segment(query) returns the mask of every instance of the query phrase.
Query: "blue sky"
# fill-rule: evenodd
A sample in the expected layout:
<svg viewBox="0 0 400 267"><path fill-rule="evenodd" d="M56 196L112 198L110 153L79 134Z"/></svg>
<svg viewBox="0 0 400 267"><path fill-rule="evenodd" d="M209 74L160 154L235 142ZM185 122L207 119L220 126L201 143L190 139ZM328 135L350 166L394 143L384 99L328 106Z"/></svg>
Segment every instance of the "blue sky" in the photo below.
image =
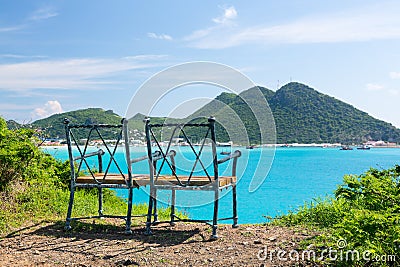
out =
<svg viewBox="0 0 400 267"><path fill-rule="evenodd" d="M257 84L274 90L290 81L305 83L319 91L349 103L377 118L382 119L400 127L400 118L398 108L400 101L400 1L338 0L225 1L93 1L62 0L46 1L0 0L0 115L8 119L15 119L20 122L27 122L59 112L89 107L100 107L113 110L119 114L123 115L135 91L151 76L167 67L189 61L211 61L229 65L241 71ZM208 89L203 92L209 97L215 97L221 91Z"/></svg>

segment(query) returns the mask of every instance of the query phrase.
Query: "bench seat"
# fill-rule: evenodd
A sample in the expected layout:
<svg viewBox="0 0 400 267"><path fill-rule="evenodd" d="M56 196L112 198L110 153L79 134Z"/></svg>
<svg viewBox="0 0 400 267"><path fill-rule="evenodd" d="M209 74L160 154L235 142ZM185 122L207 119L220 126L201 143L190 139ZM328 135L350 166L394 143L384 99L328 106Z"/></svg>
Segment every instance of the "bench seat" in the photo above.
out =
<svg viewBox="0 0 400 267"><path fill-rule="evenodd" d="M126 184L124 178L119 174L107 174L106 178L103 181L104 173L96 173L94 175L97 180L98 181L103 184ZM158 177L158 180L154 182L157 185L178 185L179 183L174 175L163 175ZM150 178L148 174L133 174L132 177L132 182L138 186L146 186L150 184ZM203 186L211 183L207 176L192 176L190 180L190 186ZM225 186L236 182L236 176L223 176L219 178L219 186ZM81 184L96 184L96 182L92 176L80 176L76 179L76 183ZM186 184L190 176L178 176L182 184Z"/></svg>

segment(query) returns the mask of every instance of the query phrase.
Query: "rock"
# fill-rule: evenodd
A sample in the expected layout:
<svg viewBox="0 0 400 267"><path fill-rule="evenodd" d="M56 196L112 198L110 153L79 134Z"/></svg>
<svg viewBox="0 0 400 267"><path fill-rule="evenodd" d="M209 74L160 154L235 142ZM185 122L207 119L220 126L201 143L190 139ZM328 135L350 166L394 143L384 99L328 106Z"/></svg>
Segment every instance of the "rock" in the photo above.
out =
<svg viewBox="0 0 400 267"><path fill-rule="evenodd" d="M106 260L110 259L114 257L113 255L105 255L101 258L105 260Z"/></svg>
<svg viewBox="0 0 400 267"><path fill-rule="evenodd" d="M215 260L213 258L209 258L208 260L209 262L213 262Z"/></svg>
<svg viewBox="0 0 400 267"><path fill-rule="evenodd" d="M276 236L272 236L267 239L272 242L276 241L277 237Z"/></svg>
<svg viewBox="0 0 400 267"><path fill-rule="evenodd" d="M130 259L123 259L125 260L118 261L117 260L116 265L123 266L129 266L134 265L139 266L139 263L135 261L133 261Z"/></svg>
<svg viewBox="0 0 400 267"><path fill-rule="evenodd" d="M256 240L254 240L254 244L262 244L262 241L258 239Z"/></svg>

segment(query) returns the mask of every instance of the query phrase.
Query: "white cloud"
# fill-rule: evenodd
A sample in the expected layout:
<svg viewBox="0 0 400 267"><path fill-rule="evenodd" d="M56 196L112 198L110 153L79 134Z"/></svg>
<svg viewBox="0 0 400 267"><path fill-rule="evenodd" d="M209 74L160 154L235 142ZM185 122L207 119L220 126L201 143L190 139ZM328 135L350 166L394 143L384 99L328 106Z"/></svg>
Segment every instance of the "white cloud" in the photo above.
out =
<svg viewBox="0 0 400 267"><path fill-rule="evenodd" d="M382 2L376 5L345 11L345 12L311 16L297 19L293 21L276 25L255 25L244 28L240 27L231 28L227 31L225 27L211 27L195 31L183 39L189 42L189 46L208 49L219 49L247 44L276 44L323 43L352 42L358 42L374 40L395 39L400 38L400 5ZM225 19L225 15L213 21L215 22L221 22ZM227 13L234 18L236 17L235 12Z"/></svg>
<svg viewBox="0 0 400 267"><path fill-rule="evenodd" d="M120 73L132 70L144 69L160 65L159 61L165 57L157 58L155 54L148 57L142 55L137 57L131 57L117 59L85 58L54 60L45 60L27 61L19 63L0 64L0 89L14 91L14 92L38 89L96 89L102 86L114 83L116 82L103 78Z"/></svg>
<svg viewBox="0 0 400 267"><path fill-rule="evenodd" d="M25 55L13 54L0 54L0 58L18 59L39 59L46 58L46 56L36 55L29 56Z"/></svg>
<svg viewBox="0 0 400 267"><path fill-rule="evenodd" d="M149 38L164 40L171 41L174 39L169 35L165 34L158 34L151 32L147 33L147 35Z"/></svg>
<svg viewBox="0 0 400 267"><path fill-rule="evenodd" d="M210 39L215 39L216 42L225 42L221 36L226 36L226 33L236 26L233 21L237 16L237 10L232 6L228 8L223 8L224 11L222 15L211 20L215 23L213 26L203 29L195 31L188 35L183 38L184 41L188 41L192 46L202 48L207 48L205 47L201 47L201 43L204 41L212 43L214 42ZM218 46L218 44L212 44L214 45ZM222 35L220 36L214 36L216 35Z"/></svg>
<svg viewBox="0 0 400 267"><path fill-rule="evenodd" d="M3 32L10 32L17 31L23 28L25 26L23 25L18 25L18 26L2 27L0 27L0 33Z"/></svg>
<svg viewBox="0 0 400 267"><path fill-rule="evenodd" d="M234 6L232 6L228 8L223 8L224 12L221 16L218 17L213 19L212 21L218 24L223 24L228 23L237 17L237 12Z"/></svg>
<svg viewBox="0 0 400 267"><path fill-rule="evenodd" d="M400 79L400 72L391 72L389 73L390 77L390 78L395 79Z"/></svg>
<svg viewBox="0 0 400 267"><path fill-rule="evenodd" d="M369 91L380 91L384 89L384 86L379 84L368 83L366 86L366 89Z"/></svg>
<svg viewBox="0 0 400 267"><path fill-rule="evenodd" d="M53 7L42 7L42 8L35 10L29 17L25 18L25 21L20 23L19 25L7 26L0 26L0 33L20 31L19 30L29 27L29 25L28 21L32 21L33 22L51 18L59 15Z"/></svg>
<svg viewBox="0 0 400 267"><path fill-rule="evenodd" d="M58 14L53 7L42 7L42 8L35 10L31 16L27 19L35 21L47 19L57 16L58 16Z"/></svg>
<svg viewBox="0 0 400 267"><path fill-rule="evenodd" d="M44 118L54 114L61 113L63 112L63 110L60 103L56 100L52 100L54 101L47 101L44 105L43 107L37 108L32 112L32 116L36 119Z"/></svg>
<svg viewBox="0 0 400 267"><path fill-rule="evenodd" d="M145 54L143 55L127 56L122 59L133 60L155 60L164 59L168 58L168 55L162 55L153 54L155 55L149 54Z"/></svg>

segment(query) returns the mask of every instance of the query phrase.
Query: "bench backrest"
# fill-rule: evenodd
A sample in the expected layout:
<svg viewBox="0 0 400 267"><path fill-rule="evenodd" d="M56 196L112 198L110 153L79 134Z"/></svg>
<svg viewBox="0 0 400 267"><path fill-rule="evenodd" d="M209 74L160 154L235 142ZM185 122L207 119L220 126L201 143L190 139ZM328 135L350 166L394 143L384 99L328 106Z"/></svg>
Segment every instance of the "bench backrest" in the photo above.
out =
<svg viewBox="0 0 400 267"><path fill-rule="evenodd" d="M215 131L215 119L211 117L204 123L192 123L178 124L180 123L151 124L149 119L145 119L145 128L147 148L151 175L150 178L154 183L165 174L164 166L171 174L171 176L175 177L177 184L183 186L190 186L197 172L201 172L203 177L207 177L210 184L219 178ZM181 145L187 146L189 152L193 153L194 158L192 161L192 166L188 166L185 174L179 174L176 168L174 157L176 153L172 148L173 144L178 138ZM194 144L187 132L194 128L198 128L197 134L199 143ZM204 163L203 153L211 153L211 158L208 163ZM155 159L153 155L154 151L158 151L160 155ZM159 167L157 167L153 164L155 160L160 160ZM205 152L204 148L210 146L212 151ZM162 134L167 132L167 139ZM186 179L182 179L183 175Z"/></svg>
<svg viewBox="0 0 400 267"><path fill-rule="evenodd" d="M71 177L74 183L79 174L83 172L88 176L92 176L94 184L102 184L107 176L111 171L120 175L121 179L125 180L126 184L131 184L131 170L127 173L115 157L119 145L125 143L127 161L129 158L129 147L127 125L127 120L123 119L120 124L113 125L107 124L71 124L69 120L65 118L64 123L65 127L66 139L71 170ZM89 158L97 156L97 168L91 164ZM93 146L97 146L99 149L93 152L89 152ZM96 173L102 173L100 178ZM132 167L128 164L129 168Z"/></svg>

